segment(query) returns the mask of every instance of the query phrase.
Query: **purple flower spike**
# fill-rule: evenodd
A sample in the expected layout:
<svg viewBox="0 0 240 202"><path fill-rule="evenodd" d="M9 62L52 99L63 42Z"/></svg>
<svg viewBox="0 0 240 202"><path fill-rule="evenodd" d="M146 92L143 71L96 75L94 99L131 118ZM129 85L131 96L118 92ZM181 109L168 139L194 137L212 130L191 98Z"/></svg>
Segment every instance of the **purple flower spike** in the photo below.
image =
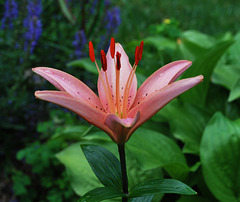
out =
<svg viewBox="0 0 240 202"><path fill-rule="evenodd" d="M7 22L9 23L8 25L10 28L11 29L13 28L13 24L12 21L15 20L18 16L18 6L17 2L14 1L16 0L6 0L5 2L4 9L5 7L4 11L5 9L4 15L1 21L2 22L1 27L3 30L5 27Z"/></svg>
<svg viewBox="0 0 240 202"><path fill-rule="evenodd" d="M40 17L40 15L42 11L41 0L34 0L36 1L29 0L28 3L27 7L28 13L27 17L24 20L23 25L26 30L25 35L24 33L25 43L25 48L24 46L25 51L31 50L30 51L31 55L41 35L42 31L42 25Z"/></svg>
<svg viewBox="0 0 240 202"><path fill-rule="evenodd" d="M86 55L85 54L83 51L84 48L87 42L86 36L84 30L79 30L81 31L76 32L75 36L75 40L73 41L73 45L75 48L75 55L77 58L81 58Z"/></svg>

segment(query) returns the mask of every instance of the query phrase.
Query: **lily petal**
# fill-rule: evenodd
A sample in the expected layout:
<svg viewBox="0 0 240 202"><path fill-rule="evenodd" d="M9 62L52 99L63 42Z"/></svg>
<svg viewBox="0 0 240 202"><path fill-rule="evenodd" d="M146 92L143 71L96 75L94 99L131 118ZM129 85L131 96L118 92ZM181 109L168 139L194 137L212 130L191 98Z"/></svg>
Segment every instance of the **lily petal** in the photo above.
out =
<svg viewBox="0 0 240 202"><path fill-rule="evenodd" d="M141 125L150 118L162 108L172 100L179 95L193 87L203 81L203 77L202 75L194 77L180 80L172 83L163 88L162 88L148 97L148 99L144 100L132 109L130 111L128 115L128 117L134 117L136 113L140 112L141 116L140 115L140 120L134 125L130 132L131 135L140 125Z"/></svg>
<svg viewBox="0 0 240 202"><path fill-rule="evenodd" d="M121 55L120 62L121 62L120 77L120 96L121 102L120 100L121 103L124 95L124 91L131 71L132 71L132 67L130 63L129 64L129 59L127 55L122 47L119 43L115 43L115 53L114 58L116 58L116 54L118 51ZM110 48L109 49L107 53L107 72L106 70L109 85L110 89L110 96L114 98L114 103L116 103L116 70L115 63L116 61L111 57ZM102 81L99 75L98 82L98 90L99 96L103 106L104 106L106 110L108 103L107 97ZM136 95L137 89L137 79L135 74L134 76L129 95L132 95L129 99L130 105L131 106L133 102ZM101 77L102 77L105 84L106 84L106 80L105 73L102 68L101 71Z"/></svg>
<svg viewBox="0 0 240 202"><path fill-rule="evenodd" d="M74 98L66 92L60 91L35 91L35 96L40 99L54 103L66 108L74 112L92 124L106 132L111 138L112 134L111 130L106 126L104 124L105 118L108 115L98 108L94 108L87 103L76 99Z"/></svg>
<svg viewBox="0 0 240 202"><path fill-rule="evenodd" d="M105 122L104 124L109 127L110 130L111 128L114 137L114 141L119 144L123 144L126 142L128 135L129 137L129 132L134 126L138 121L140 117L140 113L138 111L133 118L120 119L119 117L114 114L110 114L106 117Z"/></svg>
<svg viewBox="0 0 240 202"><path fill-rule="evenodd" d="M102 108L101 102L100 101L96 94L86 85L78 79L75 77L69 74L59 70L51 68L45 67L36 67L38 68L33 68L33 71L49 81L51 83L57 88L60 90L68 92L72 97L82 101L84 101L90 104L94 107Z"/></svg>
<svg viewBox="0 0 240 202"><path fill-rule="evenodd" d="M166 86L176 80L192 63L191 61L184 60L180 60L168 64L162 67L151 75L140 87L137 92L137 94L134 103L131 108L133 108L138 105L138 102L141 102L142 99L154 92Z"/></svg>

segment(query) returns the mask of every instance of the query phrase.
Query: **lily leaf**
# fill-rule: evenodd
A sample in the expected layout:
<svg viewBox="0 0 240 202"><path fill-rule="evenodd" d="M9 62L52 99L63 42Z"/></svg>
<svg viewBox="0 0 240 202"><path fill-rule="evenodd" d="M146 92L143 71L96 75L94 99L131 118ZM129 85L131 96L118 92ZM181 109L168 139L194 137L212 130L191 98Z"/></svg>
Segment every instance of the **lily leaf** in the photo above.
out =
<svg viewBox="0 0 240 202"><path fill-rule="evenodd" d="M92 169L95 174L101 183L105 186L109 186L121 190L122 185L121 180L121 168L119 160L109 151L106 149L100 146L94 145L81 145L82 150Z"/></svg>
<svg viewBox="0 0 240 202"><path fill-rule="evenodd" d="M59 5L63 13L68 20L73 24L76 22L76 18L75 17L71 12L67 5L67 2L64 0L58 0Z"/></svg>
<svg viewBox="0 0 240 202"><path fill-rule="evenodd" d="M125 196L122 192L117 190L112 187L100 187L102 188L97 188L90 191L80 198L79 202L97 202L108 199L112 199L118 197L123 197Z"/></svg>
<svg viewBox="0 0 240 202"><path fill-rule="evenodd" d="M130 192L129 196L130 198L135 197L147 196L156 194L165 193L173 193L178 194L193 195L198 193L194 191L194 190L185 184L177 180L171 179L158 179L160 180L155 180L141 183L133 187Z"/></svg>
<svg viewBox="0 0 240 202"><path fill-rule="evenodd" d="M132 198L128 199L128 202L151 202L154 196L152 195L148 196L146 196L142 197Z"/></svg>
<svg viewBox="0 0 240 202"><path fill-rule="evenodd" d="M207 185L214 196L220 201L240 201L240 161L239 162L240 156L240 122L233 122L228 119L218 112L212 118L209 122L204 132L201 144L200 151L201 162L202 162L203 175Z"/></svg>

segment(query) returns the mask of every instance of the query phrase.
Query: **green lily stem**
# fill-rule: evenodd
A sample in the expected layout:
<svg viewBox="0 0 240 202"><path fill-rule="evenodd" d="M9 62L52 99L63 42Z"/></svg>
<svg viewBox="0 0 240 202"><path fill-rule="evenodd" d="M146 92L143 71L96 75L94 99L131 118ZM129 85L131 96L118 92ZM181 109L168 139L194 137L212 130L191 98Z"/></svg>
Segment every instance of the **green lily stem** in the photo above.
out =
<svg viewBox="0 0 240 202"><path fill-rule="evenodd" d="M128 182L127 173L126 166L125 149L125 144L118 144L118 148L120 160L121 167L122 179L122 185L123 193L127 195L128 193ZM122 202L127 202L128 200L128 198L126 197L122 197Z"/></svg>

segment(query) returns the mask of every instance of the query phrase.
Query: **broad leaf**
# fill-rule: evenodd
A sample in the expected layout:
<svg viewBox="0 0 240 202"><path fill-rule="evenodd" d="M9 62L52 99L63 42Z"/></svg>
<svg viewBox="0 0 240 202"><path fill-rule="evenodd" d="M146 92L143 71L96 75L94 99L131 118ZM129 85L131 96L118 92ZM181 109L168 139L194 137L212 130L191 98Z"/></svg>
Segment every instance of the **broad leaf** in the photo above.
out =
<svg viewBox="0 0 240 202"><path fill-rule="evenodd" d="M239 98L240 98L240 74L239 77L234 84L232 88L229 96L228 101L231 102Z"/></svg>
<svg viewBox="0 0 240 202"><path fill-rule="evenodd" d="M188 103L182 103L178 101L180 100L177 100L173 101L160 111L159 114L165 117L170 125L172 133L173 133L174 137L181 140L184 144L184 149L182 150L186 153L199 154L199 148L202 135L203 132L209 118L209 116L200 108L195 106Z"/></svg>
<svg viewBox="0 0 240 202"><path fill-rule="evenodd" d="M125 195L121 192L117 190L112 187L100 187L102 188L97 188L90 191L80 198L79 202L97 202L102 201L108 199L112 199L118 197L124 197Z"/></svg>
<svg viewBox="0 0 240 202"><path fill-rule="evenodd" d="M93 171L98 178L101 183L105 186L115 187L117 189L121 190L122 186L121 181L121 168L119 160L110 152L106 149L100 146L94 145L82 145L81 147Z"/></svg>
<svg viewBox="0 0 240 202"><path fill-rule="evenodd" d="M240 161L240 127L239 122L233 122L224 117L221 113L216 113L213 117L209 122L204 132L201 144L200 153L201 160L202 164L203 174L206 183L210 190L217 199L221 201L240 201Z"/></svg>
<svg viewBox="0 0 240 202"><path fill-rule="evenodd" d="M239 76L240 68L240 63L238 64L219 64L215 69L212 77L212 81L213 83L221 85L226 88L230 90L236 82L240 75Z"/></svg>
<svg viewBox="0 0 240 202"><path fill-rule="evenodd" d="M159 167L165 168L172 177L179 178L184 178L187 173L188 173L189 169L186 163L185 158L181 150L175 142L169 138L157 132L142 128L139 128L131 138L127 144L126 143L126 148L130 150L130 152L134 154L138 162L143 169L151 169Z"/></svg>
<svg viewBox="0 0 240 202"><path fill-rule="evenodd" d="M204 80L202 83L186 92L182 95L181 94L181 99L190 103L201 106L204 106L207 94L211 76L215 66L223 54L227 49L234 42L231 40L228 41L219 43L213 47L203 55L198 57L193 63L193 64L184 75L185 78L190 77L192 77L201 74L204 76Z"/></svg>
<svg viewBox="0 0 240 202"><path fill-rule="evenodd" d="M66 170L72 186L75 192L80 196L93 189L102 185L92 171L90 166L87 161L80 147L79 148L80 143L76 143L72 145L63 150L57 154L56 155L57 159L66 167Z"/></svg>
<svg viewBox="0 0 240 202"><path fill-rule="evenodd" d="M79 141L82 137L83 136L90 130L91 130L92 127L90 125L90 127L85 125L81 125L79 126L68 126L61 131L60 132L56 132L51 138L53 139L60 138L66 140L77 140Z"/></svg>
<svg viewBox="0 0 240 202"><path fill-rule="evenodd" d="M94 74L98 74L98 71L94 63L92 62L91 61L89 58L82 58L84 59L75 60L68 63L67 66L69 66L77 68L81 68L85 70Z"/></svg>
<svg viewBox="0 0 240 202"><path fill-rule="evenodd" d="M205 53L207 50L209 48L213 46L215 42L215 40L209 36L206 35L202 33L195 31L191 30L183 33L181 37L181 40L178 41L178 46L184 58L185 59L193 61L194 60L198 57Z"/></svg>
<svg viewBox="0 0 240 202"><path fill-rule="evenodd" d="M178 194L193 195L198 193L185 184L177 180L171 179L161 179L159 180L155 180L147 182L144 182L137 185L132 188L129 195L130 198L134 197L147 196L162 193L173 193Z"/></svg>

